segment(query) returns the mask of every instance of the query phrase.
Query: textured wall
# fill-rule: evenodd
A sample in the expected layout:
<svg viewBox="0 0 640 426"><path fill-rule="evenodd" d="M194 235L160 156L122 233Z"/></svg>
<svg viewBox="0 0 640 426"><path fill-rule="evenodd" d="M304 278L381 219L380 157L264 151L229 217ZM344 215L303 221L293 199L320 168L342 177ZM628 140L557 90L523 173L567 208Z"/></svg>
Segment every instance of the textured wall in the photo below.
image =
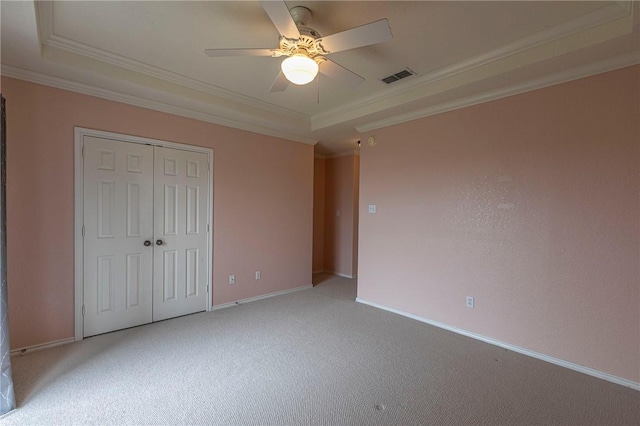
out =
<svg viewBox="0 0 640 426"><path fill-rule="evenodd" d="M374 148L364 144L361 153L359 267L358 297L640 383L640 67L636 66L371 132L379 142ZM465 296L475 296L475 309L465 308ZM367 204L377 204L377 214L367 214Z"/></svg>
<svg viewBox="0 0 640 426"><path fill-rule="evenodd" d="M313 213L313 272L320 272L324 270L324 244L325 222L325 168L326 160L319 158L314 158L314 190Z"/></svg>
<svg viewBox="0 0 640 426"><path fill-rule="evenodd" d="M213 304L223 304L240 299L311 284L313 184L313 146L306 145L175 116L3 77L2 88L8 105L8 253L9 305L12 349L73 337L73 166L74 126L89 128L214 148ZM229 274L236 274L236 285L227 284ZM262 270L262 279L256 282L254 272Z"/></svg>

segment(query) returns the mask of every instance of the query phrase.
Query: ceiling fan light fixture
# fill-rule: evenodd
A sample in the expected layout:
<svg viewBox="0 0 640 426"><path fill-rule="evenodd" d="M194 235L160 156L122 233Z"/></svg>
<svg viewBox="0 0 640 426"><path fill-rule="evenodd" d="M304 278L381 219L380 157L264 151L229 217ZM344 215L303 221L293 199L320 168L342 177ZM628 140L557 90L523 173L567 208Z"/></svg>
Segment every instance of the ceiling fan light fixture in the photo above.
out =
<svg viewBox="0 0 640 426"><path fill-rule="evenodd" d="M287 79L292 83L299 85L304 85L310 83L317 75L319 68L318 64L314 60L303 54L299 53L282 60L281 67L282 71Z"/></svg>

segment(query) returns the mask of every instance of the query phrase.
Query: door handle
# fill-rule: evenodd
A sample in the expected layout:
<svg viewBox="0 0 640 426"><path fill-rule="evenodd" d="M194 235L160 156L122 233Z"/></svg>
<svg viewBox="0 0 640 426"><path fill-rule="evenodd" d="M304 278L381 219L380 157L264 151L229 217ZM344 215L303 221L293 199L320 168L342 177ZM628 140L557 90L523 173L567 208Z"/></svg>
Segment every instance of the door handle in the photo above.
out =
<svg viewBox="0 0 640 426"><path fill-rule="evenodd" d="M156 245L161 246L159 245L163 245L163 241L160 239L159 238L156 242Z"/></svg>
<svg viewBox="0 0 640 426"><path fill-rule="evenodd" d="M145 241L144 242L144 246L148 247L149 246L151 245L151 241L147 240Z"/></svg>

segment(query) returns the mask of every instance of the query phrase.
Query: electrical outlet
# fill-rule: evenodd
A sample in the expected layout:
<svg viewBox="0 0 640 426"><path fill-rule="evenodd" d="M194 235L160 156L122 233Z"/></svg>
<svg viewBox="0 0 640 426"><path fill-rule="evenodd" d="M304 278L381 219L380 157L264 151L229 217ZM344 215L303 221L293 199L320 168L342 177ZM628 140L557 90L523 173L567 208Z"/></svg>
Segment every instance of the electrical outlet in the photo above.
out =
<svg viewBox="0 0 640 426"><path fill-rule="evenodd" d="M256 271L255 274L255 278L256 280L260 280L261 278L261 271Z"/></svg>
<svg viewBox="0 0 640 426"><path fill-rule="evenodd" d="M377 206L375 204L371 204L369 205L368 206L368 213L371 214L376 214Z"/></svg>
<svg viewBox="0 0 640 426"><path fill-rule="evenodd" d="M229 285L231 285L235 284L236 276L234 275L229 275Z"/></svg>
<svg viewBox="0 0 640 426"><path fill-rule="evenodd" d="M470 296L467 296L466 299L466 307L471 308L475 307L474 306L474 297Z"/></svg>

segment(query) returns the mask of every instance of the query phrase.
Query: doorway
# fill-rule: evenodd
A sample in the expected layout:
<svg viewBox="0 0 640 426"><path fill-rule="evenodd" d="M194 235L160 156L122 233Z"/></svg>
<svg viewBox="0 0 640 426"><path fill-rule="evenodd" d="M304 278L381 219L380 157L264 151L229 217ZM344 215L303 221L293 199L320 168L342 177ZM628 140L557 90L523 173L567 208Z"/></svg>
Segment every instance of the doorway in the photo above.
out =
<svg viewBox="0 0 640 426"><path fill-rule="evenodd" d="M316 156L314 160L314 190L313 255L313 273L318 274L322 272L350 279L357 279L358 253L359 193L359 152L355 150L330 156Z"/></svg>
<svg viewBox="0 0 640 426"><path fill-rule="evenodd" d="M76 310L76 339L211 309L211 246L212 150L167 142L91 130L76 128L76 229L81 230L76 236Z"/></svg>

